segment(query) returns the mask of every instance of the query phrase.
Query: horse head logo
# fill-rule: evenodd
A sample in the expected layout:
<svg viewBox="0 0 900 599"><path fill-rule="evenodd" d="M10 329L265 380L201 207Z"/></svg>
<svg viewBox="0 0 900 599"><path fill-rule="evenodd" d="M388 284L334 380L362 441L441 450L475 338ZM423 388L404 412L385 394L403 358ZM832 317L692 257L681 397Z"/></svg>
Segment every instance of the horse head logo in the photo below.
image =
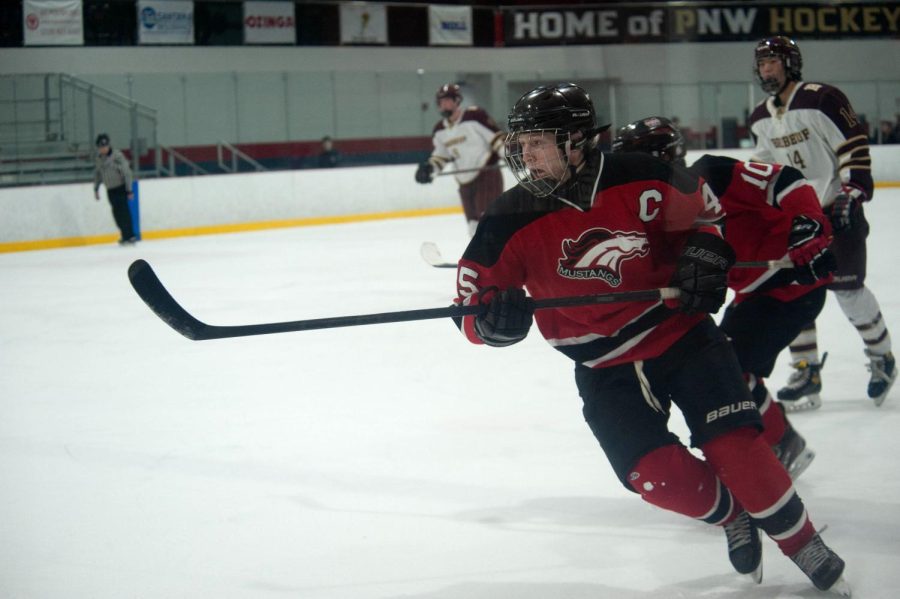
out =
<svg viewBox="0 0 900 599"><path fill-rule="evenodd" d="M621 265L624 261L645 256L649 254L649 243L645 234L636 232L610 231L601 227L584 232L577 240L567 239L563 241L562 247L563 257L559 259L558 275L575 279L599 278L616 288L621 282Z"/></svg>

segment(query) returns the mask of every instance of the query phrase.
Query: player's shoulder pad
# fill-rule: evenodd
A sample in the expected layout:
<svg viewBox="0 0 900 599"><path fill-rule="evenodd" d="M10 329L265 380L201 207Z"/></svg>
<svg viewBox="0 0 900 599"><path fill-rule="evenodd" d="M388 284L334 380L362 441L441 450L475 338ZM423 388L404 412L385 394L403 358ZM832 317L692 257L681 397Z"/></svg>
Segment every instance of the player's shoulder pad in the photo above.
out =
<svg viewBox="0 0 900 599"><path fill-rule="evenodd" d="M773 183L772 191L774 198L779 198L783 192L798 183L809 183L805 178L802 172L793 167L785 165L780 165L775 168L781 169L776 173Z"/></svg>
<svg viewBox="0 0 900 599"><path fill-rule="evenodd" d="M828 84L816 82L802 82L797 90L791 103L791 108L818 108L827 103L836 103L840 105L850 104L844 93L838 88Z"/></svg>
<svg viewBox="0 0 900 599"><path fill-rule="evenodd" d="M490 203L484 213L485 217L527 213L532 214L545 214L554 210L562 208L563 204L557 200L549 197L539 198L520 185L516 185L502 193Z"/></svg>
<svg viewBox="0 0 900 599"><path fill-rule="evenodd" d="M444 129L445 129L444 120L442 119L437 122L433 128L432 135L433 135Z"/></svg>
<svg viewBox="0 0 900 599"><path fill-rule="evenodd" d="M723 156L718 156L706 154L692 164L688 169L691 173L704 179L715 194L720 197L724 195L730 184L734 173L735 165L739 162L735 159Z"/></svg>
<svg viewBox="0 0 900 599"><path fill-rule="evenodd" d="M519 231L533 222L550 213L562 209L565 205L554 198L538 198L518 184L503 193L490 203L481 219L474 238L466 250L463 258L488 267L494 265L499 259L507 243Z"/></svg>
<svg viewBox="0 0 900 599"><path fill-rule="evenodd" d="M751 125L756 122L765 118L769 117L770 115L767 105L768 97L757 104L753 111L751 113L747 122Z"/></svg>
<svg viewBox="0 0 900 599"><path fill-rule="evenodd" d="M645 153L635 152L617 152L615 153L604 153L604 162L600 176L600 189L605 189L616 186L644 181L655 181L667 184L683 193L693 193L699 189L699 182L696 176L685 169L667 162Z"/></svg>
<svg viewBox="0 0 900 599"><path fill-rule="evenodd" d="M468 106L463 112L460 122L465 121L475 121L483 125L492 130L497 130L498 128L496 123L485 110L477 106Z"/></svg>

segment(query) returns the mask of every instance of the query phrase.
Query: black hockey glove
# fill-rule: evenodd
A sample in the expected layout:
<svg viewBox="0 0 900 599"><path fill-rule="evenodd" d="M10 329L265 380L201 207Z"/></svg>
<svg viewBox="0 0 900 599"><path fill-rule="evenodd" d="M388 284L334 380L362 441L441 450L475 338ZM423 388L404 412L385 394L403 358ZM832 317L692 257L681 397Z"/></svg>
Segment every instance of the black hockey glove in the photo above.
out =
<svg viewBox="0 0 900 599"><path fill-rule="evenodd" d="M415 175L415 180L421 184L427 184L432 182L433 178L432 174L434 170L434 166L430 162L426 161L419 165Z"/></svg>
<svg viewBox="0 0 900 599"><path fill-rule="evenodd" d="M826 235L823 224L808 216L798 215L793 219L788 241L789 256L794 265L795 279L800 285L811 285L819 280L827 277L837 269L836 258L829 248L830 240Z"/></svg>
<svg viewBox="0 0 900 599"><path fill-rule="evenodd" d="M859 207L866 198L865 194L859 189L853 186L845 185L835 199L833 203L829 208L832 227L836 233L842 232L853 227L858 219Z"/></svg>
<svg viewBox="0 0 900 599"><path fill-rule="evenodd" d="M487 345L498 347L508 346L523 340L527 335L533 321L533 309L531 301L527 298L524 290L520 288L510 288L494 294L485 312L476 317L474 326L476 334Z"/></svg>
<svg viewBox="0 0 900 599"><path fill-rule="evenodd" d="M735 260L735 252L724 239L711 233L695 232L689 236L676 265L676 271L670 284L680 289L679 304L682 311L689 314L700 312L716 313L725 301L727 289L727 273Z"/></svg>

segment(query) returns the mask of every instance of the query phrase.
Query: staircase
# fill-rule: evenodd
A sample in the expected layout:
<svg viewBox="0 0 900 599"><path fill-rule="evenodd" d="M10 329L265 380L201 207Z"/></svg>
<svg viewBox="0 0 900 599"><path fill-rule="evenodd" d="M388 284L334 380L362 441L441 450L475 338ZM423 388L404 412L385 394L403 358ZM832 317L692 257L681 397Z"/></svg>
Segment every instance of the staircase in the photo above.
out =
<svg viewBox="0 0 900 599"><path fill-rule="evenodd" d="M31 142L0 145L0 186L62 183L92 180L93 172L92 154L88 151L66 143L54 141L46 142Z"/></svg>
<svg viewBox="0 0 900 599"><path fill-rule="evenodd" d="M0 186L12 186L91 181L93 176L94 139L99 132L109 133L116 147L130 155L133 173L156 176L160 172L153 157L156 147L157 116L156 111L113 92L72 76L60 74L0 75ZM143 173L140 168L142 155L150 158L151 169Z"/></svg>

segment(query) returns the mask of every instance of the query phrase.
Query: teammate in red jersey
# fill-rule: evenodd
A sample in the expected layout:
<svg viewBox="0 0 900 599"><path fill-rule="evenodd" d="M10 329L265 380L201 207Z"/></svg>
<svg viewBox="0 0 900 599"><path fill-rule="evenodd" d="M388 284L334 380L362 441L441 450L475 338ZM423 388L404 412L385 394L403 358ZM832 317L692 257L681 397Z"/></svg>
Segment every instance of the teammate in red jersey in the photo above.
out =
<svg viewBox="0 0 900 599"><path fill-rule="evenodd" d="M762 528L820 589L843 585L843 561L822 543L787 472L760 434L762 422L731 345L709 315L724 304L728 272L735 255L718 231L723 212L715 195L696 176L645 154L603 154L597 147L598 132L593 103L584 89L572 83L534 89L518 100L508 119L507 160L520 184L493 200L458 265L457 302L486 304L484 313L459 319L458 325L471 342L505 347L525 338L534 320L548 342L576 362L575 378L586 420L623 485L653 505L725 527L730 558L735 569L760 579L761 545L757 527ZM668 286L681 289L677 306L650 301L532 311L525 289L534 299ZM691 432L691 444L704 452L705 461L694 456L667 427L671 403L678 405Z"/></svg>
<svg viewBox="0 0 900 599"><path fill-rule="evenodd" d="M498 168L504 136L495 122L484 109L474 106L462 107L463 96L459 85L451 83L441 86L436 93L436 103L442 117L433 130L433 150L430 158L420 164L415 175L416 181L423 184L431 183L436 172L440 172L452 161L456 173L454 177L459 185L459 194L471 237L488 203L503 191L503 180Z"/></svg>
<svg viewBox="0 0 900 599"><path fill-rule="evenodd" d="M689 172L704 179L719 199L726 213L725 239L735 249L737 260L746 262L790 259L795 269L737 268L729 271L728 281L736 296L724 314L721 327L731 340L749 386L763 418L765 438L793 478L800 475L815 455L788 421L781 405L774 402L763 381L771 374L778 356L798 334L805 323L816 319L824 305L826 285L830 283L837 264L829 248L831 226L819 203L814 189L795 168L778 165L739 161L728 157L705 155L688 168ZM683 135L670 120L658 116L638 120L619 129L613 143L613 152L643 152L684 168L686 151Z"/></svg>

